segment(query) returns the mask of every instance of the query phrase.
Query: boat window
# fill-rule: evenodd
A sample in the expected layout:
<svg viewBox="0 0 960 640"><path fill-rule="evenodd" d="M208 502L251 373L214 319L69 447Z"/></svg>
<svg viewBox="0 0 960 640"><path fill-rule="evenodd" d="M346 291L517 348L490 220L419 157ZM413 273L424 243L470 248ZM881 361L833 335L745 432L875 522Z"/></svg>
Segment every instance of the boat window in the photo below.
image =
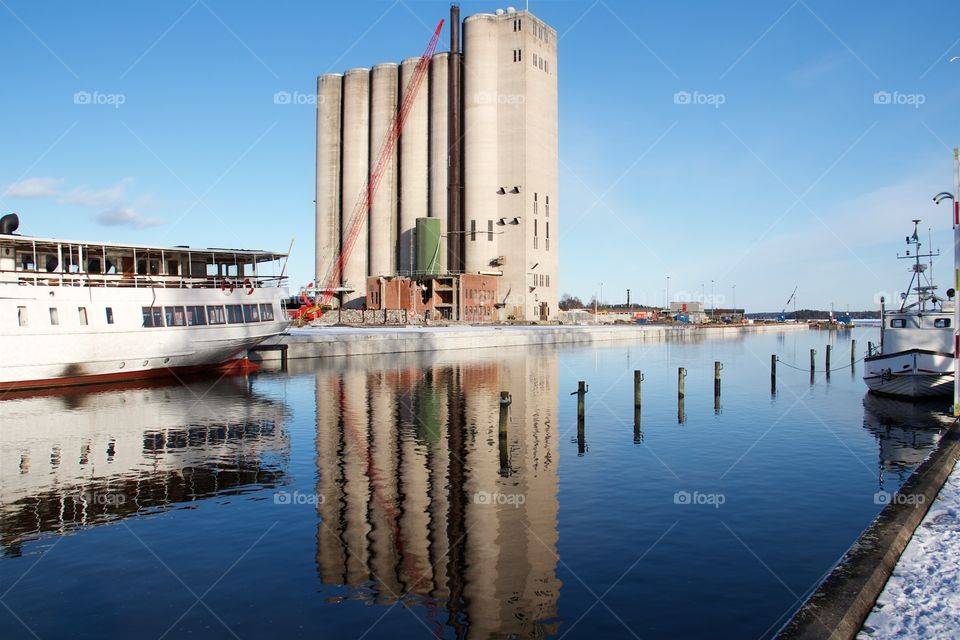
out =
<svg viewBox="0 0 960 640"><path fill-rule="evenodd" d="M112 307L106 307L105 311L106 313L106 320L107 324L114 324L114 317Z"/></svg>
<svg viewBox="0 0 960 640"><path fill-rule="evenodd" d="M243 317L242 306L238 304L238 305L226 305L227 319L228 323L233 324L244 323Z"/></svg>
<svg viewBox="0 0 960 640"><path fill-rule="evenodd" d="M18 320L19 326L23 327L28 326L28 322L27 309L25 306L18 306Z"/></svg>
<svg viewBox="0 0 960 640"><path fill-rule="evenodd" d="M933 325L937 328L946 328L951 326L951 320L947 318L936 318Z"/></svg>
<svg viewBox="0 0 960 640"><path fill-rule="evenodd" d="M162 308L158 307L142 307L143 323L143 327L164 327Z"/></svg>
<svg viewBox="0 0 960 640"><path fill-rule="evenodd" d="M264 303L260 305L260 313L262 321L270 321L274 320L273 305L268 303Z"/></svg>
<svg viewBox="0 0 960 640"><path fill-rule="evenodd" d="M259 308L257 304L243 304L244 321L248 323L260 321L259 312Z"/></svg>
<svg viewBox="0 0 960 640"><path fill-rule="evenodd" d="M207 325L205 310L203 306L190 306L186 308L187 314L188 325L192 326L203 325Z"/></svg>
<svg viewBox="0 0 960 640"><path fill-rule="evenodd" d="M226 320L223 306L207 306L207 313L209 324L213 325L218 324L225 324Z"/></svg>
<svg viewBox="0 0 960 640"><path fill-rule="evenodd" d="M49 308L50 320L51 325L59 325L59 316L57 308Z"/></svg>
<svg viewBox="0 0 960 640"><path fill-rule="evenodd" d="M891 319L889 324L890 328L905 328L905 319L900 319Z"/></svg>
<svg viewBox="0 0 960 640"><path fill-rule="evenodd" d="M185 326L186 323L184 307L180 306L175 307L164 307L166 322L166 326Z"/></svg>
<svg viewBox="0 0 960 640"><path fill-rule="evenodd" d="M86 326L88 323L87 309L84 307L78 307L78 313L80 324Z"/></svg>

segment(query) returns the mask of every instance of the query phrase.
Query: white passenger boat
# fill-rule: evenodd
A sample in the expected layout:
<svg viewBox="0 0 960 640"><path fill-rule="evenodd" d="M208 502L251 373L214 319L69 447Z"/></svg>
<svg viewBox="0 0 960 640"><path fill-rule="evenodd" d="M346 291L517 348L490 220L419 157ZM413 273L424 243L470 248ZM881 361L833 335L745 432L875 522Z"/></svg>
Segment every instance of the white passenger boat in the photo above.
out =
<svg viewBox="0 0 960 640"><path fill-rule="evenodd" d="M940 254L922 254L917 228L919 220L914 220L915 228L913 235L906 238L908 245L915 247L913 256L908 249L905 256L897 257L913 260L911 282L906 292L901 295L901 304L896 312L887 312L881 308L881 334L879 349L865 357L864 381L871 391L887 395L913 398L946 395L953 393L954 373L954 330L952 326L955 300L953 288L947 291L947 298L939 297L923 260Z"/></svg>
<svg viewBox="0 0 960 640"><path fill-rule="evenodd" d="M26 237L15 234L19 221L14 213L0 220L0 389L37 388L181 374L244 363L246 351L267 338L279 334L289 324L282 304L288 293L280 263L286 260L286 254L247 250L141 246Z"/></svg>

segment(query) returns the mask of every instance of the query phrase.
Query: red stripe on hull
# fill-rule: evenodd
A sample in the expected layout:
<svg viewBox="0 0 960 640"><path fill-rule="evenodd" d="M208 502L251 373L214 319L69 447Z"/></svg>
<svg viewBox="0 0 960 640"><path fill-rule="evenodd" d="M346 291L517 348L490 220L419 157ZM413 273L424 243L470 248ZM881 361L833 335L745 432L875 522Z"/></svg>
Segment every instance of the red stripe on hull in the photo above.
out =
<svg viewBox="0 0 960 640"><path fill-rule="evenodd" d="M218 364L160 368L126 372L55 378L50 379L6 382L0 382L0 391L40 390L61 387L87 385L96 385L132 381L189 376L218 373L224 375L246 375L259 369L259 366L246 358L242 358Z"/></svg>

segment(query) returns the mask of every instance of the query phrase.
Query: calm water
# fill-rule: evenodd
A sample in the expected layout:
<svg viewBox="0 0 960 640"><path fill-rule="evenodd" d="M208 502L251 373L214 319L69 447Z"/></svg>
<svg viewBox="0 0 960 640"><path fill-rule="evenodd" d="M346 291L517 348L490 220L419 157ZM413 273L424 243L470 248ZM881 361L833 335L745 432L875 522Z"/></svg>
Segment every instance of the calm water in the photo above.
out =
<svg viewBox="0 0 960 640"><path fill-rule="evenodd" d="M863 352L875 329L838 333L795 331L705 341L413 354L294 363L296 371L179 385L3 399L0 411L0 638L516 637L767 638L778 629L866 526L939 438L941 408L865 397L859 369L822 373L824 346L832 340L835 366L849 365L851 336ZM499 391L511 393L507 441L502 451L498 436ZM576 381L588 382L584 438L577 438ZM636 429L632 401L633 369L644 371L642 415ZM780 355L778 395L771 397L768 366L772 352ZM677 367L687 367L685 407L678 412ZM724 363L721 400L714 402L713 361ZM809 348L818 349L816 377L782 363L809 367Z"/></svg>

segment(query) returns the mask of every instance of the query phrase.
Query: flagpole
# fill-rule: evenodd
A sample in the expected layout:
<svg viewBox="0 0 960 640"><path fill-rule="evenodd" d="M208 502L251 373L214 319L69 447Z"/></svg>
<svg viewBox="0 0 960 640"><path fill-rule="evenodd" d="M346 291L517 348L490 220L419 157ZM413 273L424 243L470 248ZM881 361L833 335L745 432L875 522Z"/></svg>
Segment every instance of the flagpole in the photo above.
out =
<svg viewBox="0 0 960 640"><path fill-rule="evenodd" d="M953 200L954 210L953 226L954 234L954 258L955 264L954 289L954 316L953 320L954 330L954 390L953 413L954 417L960 417L960 365L960 325L960 149L954 147L954 196Z"/></svg>

